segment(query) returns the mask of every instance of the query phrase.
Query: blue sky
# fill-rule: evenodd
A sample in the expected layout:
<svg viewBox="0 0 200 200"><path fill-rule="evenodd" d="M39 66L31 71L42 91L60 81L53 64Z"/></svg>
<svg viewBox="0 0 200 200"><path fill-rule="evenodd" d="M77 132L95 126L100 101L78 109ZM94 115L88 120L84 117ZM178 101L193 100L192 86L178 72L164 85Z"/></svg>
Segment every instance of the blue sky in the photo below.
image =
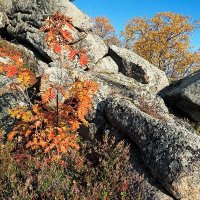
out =
<svg viewBox="0 0 200 200"><path fill-rule="evenodd" d="M185 15L190 16L195 20L200 19L200 0L123 0L125 1L119 0L75 0L74 4L83 11L91 17L100 16L105 16L111 20L113 25L118 32L121 31L128 20L134 17L139 16L151 18L155 14L159 12L163 12L167 11L174 12ZM191 42L195 49L200 49L200 29L194 33L191 38Z"/></svg>

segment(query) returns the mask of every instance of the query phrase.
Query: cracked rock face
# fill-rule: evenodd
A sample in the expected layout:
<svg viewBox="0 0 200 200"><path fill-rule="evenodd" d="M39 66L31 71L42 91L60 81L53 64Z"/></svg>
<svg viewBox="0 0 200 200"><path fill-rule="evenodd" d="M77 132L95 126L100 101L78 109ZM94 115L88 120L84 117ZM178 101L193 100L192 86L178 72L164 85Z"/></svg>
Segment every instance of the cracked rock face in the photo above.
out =
<svg viewBox="0 0 200 200"><path fill-rule="evenodd" d="M162 185L178 199L198 200L200 196L200 137L193 132L189 131L185 128L174 123L156 119L149 115L143 112L133 104L132 100L125 98L116 97L116 98L111 99L107 106L106 114L111 124L125 133L136 143L140 150L144 161L146 165L151 171L152 174L159 180Z"/></svg>

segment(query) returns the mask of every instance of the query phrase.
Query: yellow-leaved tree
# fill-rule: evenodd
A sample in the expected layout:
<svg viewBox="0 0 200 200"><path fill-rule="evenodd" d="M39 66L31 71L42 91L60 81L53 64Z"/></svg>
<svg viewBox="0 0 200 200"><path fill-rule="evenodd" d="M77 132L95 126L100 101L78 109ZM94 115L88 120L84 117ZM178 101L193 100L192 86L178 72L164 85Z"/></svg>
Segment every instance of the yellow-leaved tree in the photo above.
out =
<svg viewBox="0 0 200 200"><path fill-rule="evenodd" d="M107 46L114 45L121 46L122 44L121 42L118 38L116 34L116 31L109 19L108 19L104 16L102 17L98 17L94 18L94 23L93 32L102 38Z"/></svg>
<svg viewBox="0 0 200 200"><path fill-rule="evenodd" d="M126 26L122 34L124 38L124 43L125 47L132 50L142 57L146 59L153 64L162 70L164 70L169 78L176 79L184 76L196 70L200 69L200 51L192 51L192 48L190 44L190 37L192 33L195 29L199 27L199 21L193 21L187 16L170 12L163 12L157 14L151 19L139 17L134 18L129 21Z"/></svg>

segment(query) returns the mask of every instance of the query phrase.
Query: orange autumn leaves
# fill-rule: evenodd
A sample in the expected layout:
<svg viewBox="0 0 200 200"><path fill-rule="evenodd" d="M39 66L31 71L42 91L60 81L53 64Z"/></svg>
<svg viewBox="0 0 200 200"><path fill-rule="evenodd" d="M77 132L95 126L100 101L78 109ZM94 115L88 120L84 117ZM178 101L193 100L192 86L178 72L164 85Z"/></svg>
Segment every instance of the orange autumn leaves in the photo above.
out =
<svg viewBox="0 0 200 200"><path fill-rule="evenodd" d="M16 137L21 137L21 141L26 142L26 148L29 148L33 150L39 150L45 153L55 151L59 153L65 153L69 152L73 148L78 149L77 140L77 130L82 122L85 126L89 125L85 118L92 106L91 102L92 96L97 92L98 86L96 82L88 81L80 82L82 81L76 81L71 87L68 91L70 95L63 103L60 102L58 106L58 116L56 116L54 108L49 107L46 103L54 100L55 96L51 89L51 98L46 99L43 94L42 102L37 102L39 103L34 105L31 111L26 107L19 107L15 109L10 110L10 115L18 120L18 124L14 128L8 135L8 139L12 140ZM58 117L58 124L56 124L55 117ZM47 96L50 90L47 90L46 94Z"/></svg>
<svg viewBox="0 0 200 200"><path fill-rule="evenodd" d="M56 13L46 19L43 26L42 25L41 30L46 32L45 39L46 42L49 47L54 49L53 50L57 53L61 53L61 46L73 41L74 39L71 34L70 31L66 30L64 30L65 27L70 29L73 30L74 30L74 28L72 24L71 19L59 13Z"/></svg>
<svg viewBox="0 0 200 200"><path fill-rule="evenodd" d="M79 148L78 143L78 136L77 131L82 123L83 124L88 127L88 123L85 117L92 108L92 98L98 89L98 84L93 81L85 81L77 80L66 88L61 85L53 84L43 92L40 92L37 96L42 100L36 100L28 106L21 106L10 110L10 116L16 119L17 123L13 129L8 135L8 140L17 142L18 146L28 149L32 151L47 154L54 159L60 159L63 154L67 154L72 150ZM74 60L76 56L79 58L80 65L82 66L87 64L87 54L82 50L76 50L71 47L70 43L73 39L69 31L62 28L67 25L70 29L74 29L71 23L71 19L68 18L61 14L57 13L47 19L41 29L46 32L46 41L48 46L53 49L56 53L61 54L62 48L64 46L70 49L69 54L69 59ZM31 77L26 70L21 71L21 65L15 63L17 67L6 70L4 70L6 75L12 77L16 75L19 80L23 81L24 77L27 81ZM55 101L54 106L49 104ZM17 60L18 62L22 60Z"/></svg>
<svg viewBox="0 0 200 200"><path fill-rule="evenodd" d="M56 97L56 93L54 92L54 88L49 88L43 93L41 93L42 102L45 103L47 103L54 99Z"/></svg>
<svg viewBox="0 0 200 200"><path fill-rule="evenodd" d="M44 112L42 107L37 104L33 106L33 111L31 112L26 108L21 107L14 109L10 111L10 115L14 118L14 117L18 119L18 124L14 128L12 132L8 135L8 139L13 140L17 136L19 145L19 138L21 138L20 141L26 144L25 147L33 150L42 152L47 153L55 151L55 152L60 153L70 151L70 148L74 148L78 149L78 146L76 142L76 134L71 133L67 133L66 127L55 127L55 125L50 123L54 122L53 115L53 111L48 111Z"/></svg>
<svg viewBox="0 0 200 200"><path fill-rule="evenodd" d="M80 58L79 59L80 66L85 66L88 62L88 61L86 53L82 50L78 50L73 48L70 44L74 42L74 38L72 35L71 31L75 31L75 29L72 23L72 19L62 14L57 12L51 16L46 19L44 24L41 28L42 31L46 32L45 38L46 44L47 42L48 47L53 49L55 53L60 54L63 47L64 48L69 50L69 59L73 61L76 57L76 56Z"/></svg>
<svg viewBox="0 0 200 200"><path fill-rule="evenodd" d="M14 47L6 45L6 43L2 43L2 44L0 48L0 56L5 60L0 61L0 73L4 74L5 75L9 78L10 78L14 79L14 83L12 84L19 85L23 88L29 87L29 86L33 85L36 81L35 75L34 74L27 66L27 60L23 57L22 53L15 49L14 48Z"/></svg>
<svg viewBox="0 0 200 200"><path fill-rule="evenodd" d="M69 55L69 59L73 61L73 59L74 61L77 55L79 58L79 62L80 66L83 66L88 64L88 59L86 53L82 50L76 50L72 48L71 47Z"/></svg>
<svg viewBox="0 0 200 200"><path fill-rule="evenodd" d="M4 65L6 66L2 67L2 71L4 71L5 72L7 77L10 78L11 78L17 74L18 68L16 65Z"/></svg>

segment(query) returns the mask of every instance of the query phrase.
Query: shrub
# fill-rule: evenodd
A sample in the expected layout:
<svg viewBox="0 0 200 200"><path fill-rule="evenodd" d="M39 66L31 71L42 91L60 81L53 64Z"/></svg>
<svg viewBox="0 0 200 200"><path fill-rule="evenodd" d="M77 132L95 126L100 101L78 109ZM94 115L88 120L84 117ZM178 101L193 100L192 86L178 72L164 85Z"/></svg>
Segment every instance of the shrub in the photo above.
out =
<svg viewBox="0 0 200 200"><path fill-rule="evenodd" d="M80 151L72 151L68 156L57 162L41 156L26 155L26 152L15 152L12 144L1 145L0 154L0 198L4 199L68 199L87 200L92 199L96 200L101 199L129 199L128 193L129 183L129 173L131 169L129 162L129 148L122 142L116 143L114 138L110 138L106 135L102 141L96 141L92 143L88 142L80 142Z"/></svg>

